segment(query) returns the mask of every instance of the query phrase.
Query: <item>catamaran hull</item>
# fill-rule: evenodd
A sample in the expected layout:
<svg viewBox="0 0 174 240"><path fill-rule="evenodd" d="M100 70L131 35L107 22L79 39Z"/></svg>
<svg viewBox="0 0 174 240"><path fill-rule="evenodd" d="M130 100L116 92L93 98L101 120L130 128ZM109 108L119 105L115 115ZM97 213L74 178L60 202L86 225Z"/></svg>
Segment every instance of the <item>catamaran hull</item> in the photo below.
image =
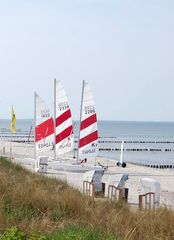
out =
<svg viewBox="0 0 174 240"><path fill-rule="evenodd" d="M79 172L79 173L88 171L93 170L101 170L102 168L101 166L91 165L74 164L70 163L55 161L56 162L49 163L49 168L61 171L75 172Z"/></svg>

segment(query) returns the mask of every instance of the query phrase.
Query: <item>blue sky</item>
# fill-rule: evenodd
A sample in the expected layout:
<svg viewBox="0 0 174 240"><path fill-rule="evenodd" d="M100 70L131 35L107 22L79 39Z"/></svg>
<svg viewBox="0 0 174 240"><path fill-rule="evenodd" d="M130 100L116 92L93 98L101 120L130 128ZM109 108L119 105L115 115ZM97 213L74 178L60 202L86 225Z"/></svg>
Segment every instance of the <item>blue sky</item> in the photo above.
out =
<svg viewBox="0 0 174 240"><path fill-rule="evenodd" d="M55 77L61 80L68 95L74 119L79 119L80 104L82 81L84 79L89 82L94 94L99 119L118 120L163 121L174 121L174 67L174 1L165 0L104 0L66 0L62 1L30 0L0 1L0 81L1 85L0 104L0 118L9 118L11 105L13 103L17 118L33 118L33 94L35 89L53 111L53 81Z"/></svg>

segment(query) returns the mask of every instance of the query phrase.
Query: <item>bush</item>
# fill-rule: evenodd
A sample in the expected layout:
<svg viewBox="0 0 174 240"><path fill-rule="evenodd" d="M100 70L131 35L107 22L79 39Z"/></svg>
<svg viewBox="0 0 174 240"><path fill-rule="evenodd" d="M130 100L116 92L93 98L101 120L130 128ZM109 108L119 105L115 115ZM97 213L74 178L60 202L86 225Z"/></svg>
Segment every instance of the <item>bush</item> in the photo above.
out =
<svg viewBox="0 0 174 240"><path fill-rule="evenodd" d="M48 239L44 236L38 233L37 233L34 232L30 234L30 236L27 236L21 231L15 227L12 227L8 229L4 232L4 234L0 236L0 240L46 240Z"/></svg>
<svg viewBox="0 0 174 240"><path fill-rule="evenodd" d="M4 233L0 238L0 240L25 240L26 238L24 234L19 230L15 227L10 227L12 228L7 229Z"/></svg>

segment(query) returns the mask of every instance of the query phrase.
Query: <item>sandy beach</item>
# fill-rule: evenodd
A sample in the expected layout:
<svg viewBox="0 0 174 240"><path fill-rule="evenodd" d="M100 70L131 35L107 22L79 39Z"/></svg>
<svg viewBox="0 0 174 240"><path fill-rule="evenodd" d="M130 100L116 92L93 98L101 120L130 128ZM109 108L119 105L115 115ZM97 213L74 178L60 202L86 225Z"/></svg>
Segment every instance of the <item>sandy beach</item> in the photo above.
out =
<svg viewBox="0 0 174 240"><path fill-rule="evenodd" d="M142 166L131 164L127 164L126 168L116 167L116 161L97 157L99 158L95 159L95 160L103 165L108 166L108 170L104 173L106 177L111 175L124 174L128 174L128 179L126 182L126 187L129 189L128 202L135 205L138 204L138 196L142 188L140 180L143 177L147 177L152 178L160 182L161 186L160 201L160 206L165 206L169 207L174 208L174 191L173 187L174 177L174 169L162 169L150 168ZM63 171L59 169L59 162L53 161L54 152L50 151L49 153L44 155L50 156L49 159L47 176L59 178L64 180L73 187L77 188L82 192L83 174L85 173L78 172ZM17 143L12 143L12 161L19 164L28 169L34 172L34 146L29 144ZM0 141L0 155L10 157L10 142ZM94 164L94 159L88 160L88 164Z"/></svg>

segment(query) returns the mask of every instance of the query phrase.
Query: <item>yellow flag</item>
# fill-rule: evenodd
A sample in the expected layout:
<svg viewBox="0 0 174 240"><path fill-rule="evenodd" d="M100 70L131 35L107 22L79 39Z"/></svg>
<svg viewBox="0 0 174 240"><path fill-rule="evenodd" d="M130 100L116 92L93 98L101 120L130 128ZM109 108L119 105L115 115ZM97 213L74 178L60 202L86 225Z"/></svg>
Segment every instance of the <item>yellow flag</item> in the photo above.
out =
<svg viewBox="0 0 174 240"><path fill-rule="evenodd" d="M16 122L16 117L12 106L11 117L11 132L16 133L16 126L15 128Z"/></svg>

